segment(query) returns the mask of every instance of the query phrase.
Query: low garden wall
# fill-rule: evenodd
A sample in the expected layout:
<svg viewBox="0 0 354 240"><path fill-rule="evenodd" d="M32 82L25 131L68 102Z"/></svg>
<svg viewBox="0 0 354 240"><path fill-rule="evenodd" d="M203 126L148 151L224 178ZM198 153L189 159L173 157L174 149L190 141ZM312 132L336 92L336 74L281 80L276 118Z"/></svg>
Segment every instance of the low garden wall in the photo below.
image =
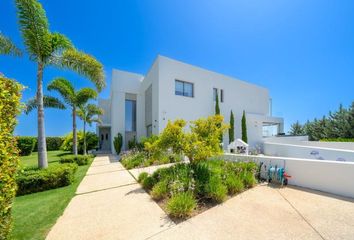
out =
<svg viewBox="0 0 354 240"><path fill-rule="evenodd" d="M290 157L310 159L325 160L341 161L350 162L354 162L354 150L349 150L333 148L329 148L317 146L308 146L297 144L280 143L270 142L264 142L264 155L275 156Z"/></svg>
<svg viewBox="0 0 354 240"><path fill-rule="evenodd" d="M227 160L235 161L244 160L251 160L259 163L263 162L266 166L273 165L271 166L285 167L285 171L292 176L289 180L289 184L321 191L348 197L354 198L354 183L353 179L354 173L354 162L343 162L320 160L316 160L295 158L264 156L249 156L225 153L223 157Z"/></svg>

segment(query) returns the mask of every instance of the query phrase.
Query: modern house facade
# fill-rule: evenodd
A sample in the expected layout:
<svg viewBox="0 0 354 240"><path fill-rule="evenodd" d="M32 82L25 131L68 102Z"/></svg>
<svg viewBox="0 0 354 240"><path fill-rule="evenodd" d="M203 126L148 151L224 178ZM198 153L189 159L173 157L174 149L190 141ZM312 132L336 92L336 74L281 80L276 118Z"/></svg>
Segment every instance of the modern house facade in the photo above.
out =
<svg viewBox="0 0 354 240"><path fill-rule="evenodd" d="M264 137L278 134L283 132L283 119L271 116L271 100L267 89L217 73L161 56L158 56L146 76L118 70L113 70L111 86L109 99L99 99L98 105L104 110L104 115L101 116L102 124L97 125L97 132L99 136L101 150L114 152L113 139L120 132L123 137L123 149L127 149L128 141L134 138L138 140L143 136L149 136L153 134L159 134L165 127L169 120L182 119L189 121L215 114L215 96L218 94L221 113L224 117L225 122L229 122L231 109L235 117L235 138L241 138L241 123L242 111L246 112L248 141L251 147L261 143ZM224 146L228 145L228 135L224 134Z"/></svg>

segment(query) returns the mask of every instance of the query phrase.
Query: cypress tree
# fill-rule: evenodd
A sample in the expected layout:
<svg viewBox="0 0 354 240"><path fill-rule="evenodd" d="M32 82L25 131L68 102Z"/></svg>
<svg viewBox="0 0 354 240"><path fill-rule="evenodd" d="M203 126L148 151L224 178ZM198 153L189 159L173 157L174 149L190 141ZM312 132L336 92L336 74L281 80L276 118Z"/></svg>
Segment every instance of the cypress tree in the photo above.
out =
<svg viewBox="0 0 354 240"><path fill-rule="evenodd" d="M220 115L219 101L218 94L216 91L216 98L215 111L215 115Z"/></svg>
<svg viewBox="0 0 354 240"><path fill-rule="evenodd" d="M247 131L246 120L245 111L243 111L242 120L242 140L246 143L248 142L247 135Z"/></svg>
<svg viewBox="0 0 354 240"><path fill-rule="evenodd" d="M230 119L230 123L229 134L229 143L233 142L234 140L234 115L231 109Z"/></svg>

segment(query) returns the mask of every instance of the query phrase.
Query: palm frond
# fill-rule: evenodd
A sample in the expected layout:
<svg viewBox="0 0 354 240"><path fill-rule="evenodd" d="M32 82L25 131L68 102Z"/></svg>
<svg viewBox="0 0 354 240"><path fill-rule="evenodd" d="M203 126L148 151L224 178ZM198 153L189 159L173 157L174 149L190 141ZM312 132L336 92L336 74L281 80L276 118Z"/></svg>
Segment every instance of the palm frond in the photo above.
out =
<svg viewBox="0 0 354 240"><path fill-rule="evenodd" d="M22 54L21 50L16 47L13 43L10 38L7 37L0 32L0 54L10 55L17 56L21 56Z"/></svg>
<svg viewBox="0 0 354 240"><path fill-rule="evenodd" d="M62 109L66 109L65 105L57 98L50 96L44 96L43 99L43 104L45 108L51 108ZM27 116L32 110L37 109L38 104L37 103L37 99L35 98L31 98L25 103L24 112Z"/></svg>
<svg viewBox="0 0 354 240"><path fill-rule="evenodd" d="M54 90L58 92L63 98L66 103L72 106L75 100L75 90L71 82L65 78L59 77L53 80L48 84L47 89L51 91Z"/></svg>
<svg viewBox="0 0 354 240"><path fill-rule="evenodd" d="M58 33L52 33L51 36L51 47L54 53L55 52L56 52L68 49L73 48L73 46L71 42L65 35Z"/></svg>
<svg viewBox="0 0 354 240"><path fill-rule="evenodd" d="M75 104L78 106L85 104L88 100L92 99L96 99L97 97L97 93L94 89L90 88L83 88L76 92L75 97Z"/></svg>
<svg viewBox="0 0 354 240"><path fill-rule="evenodd" d="M88 114L90 117L96 115L103 115L104 112L103 109L94 104L88 104L87 107L88 110Z"/></svg>
<svg viewBox="0 0 354 240"><path fill-rule="evenodd" d="M60 67L72 70L90 79L95 85L98 91L101 91L105 86L105 79L102 64L98 61L92 56L83 52L79 51L75 49L66 49L61 55L53 56L51 63Z"/></svg>
<svg viewBox="0 0 354 240"><path fill-rule="evenodd" d="M36 0L16 0L17 13L19 20L19 24L27 51L30 55L30 58L45 63L48 58L52 55L51 40L51 36L49 31L48 22L45 11L40 3Z"/></svg>
<svg viewBox="0 0 354 240"><path fill-rule="evenodd" d="M93 117L95 118L88 119L87 123L91 126L92 123L95 122L101 124L102 122L102 120L97 117Z"/></svg>

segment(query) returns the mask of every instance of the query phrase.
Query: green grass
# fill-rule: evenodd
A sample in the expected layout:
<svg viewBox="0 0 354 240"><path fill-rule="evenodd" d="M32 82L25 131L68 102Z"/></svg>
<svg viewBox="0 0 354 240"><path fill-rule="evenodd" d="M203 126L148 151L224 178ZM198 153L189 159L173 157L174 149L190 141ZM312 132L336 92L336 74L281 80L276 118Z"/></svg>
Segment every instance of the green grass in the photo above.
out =
<svg viewBox="0 0 354 240"><path fill-rule="evenodd" d="M28 156L24 156L20 157L20 166L23 167L34 167L38 166L38 160L37 158L38 154L37 152L33 152L32 154ZM62 151L58 150L60 151L49 151L47 152L48 156L48 164L60 163L59 162L60 156L64 155L71 154L70 152Z"/></svg>
<svg viewBox="0 0 354 240"><path fill-rule="evenodd" d="M61 216L68 203L75 194L76 189L88 170L90 164L88 165L79 167L75 175L75 180L73 184L69 186L23 196L17 197L16 196L12 211L14 220L14 225L12 233L12 239L45 239L50 229L55 223L57 219ZM33 153L31 156L21 157L21 160L24 166L37 166L37 153ZM59 156L57 156L66 152L60 151L52 151L48 153L48 160L49 164L58 164Z"/></svg>

